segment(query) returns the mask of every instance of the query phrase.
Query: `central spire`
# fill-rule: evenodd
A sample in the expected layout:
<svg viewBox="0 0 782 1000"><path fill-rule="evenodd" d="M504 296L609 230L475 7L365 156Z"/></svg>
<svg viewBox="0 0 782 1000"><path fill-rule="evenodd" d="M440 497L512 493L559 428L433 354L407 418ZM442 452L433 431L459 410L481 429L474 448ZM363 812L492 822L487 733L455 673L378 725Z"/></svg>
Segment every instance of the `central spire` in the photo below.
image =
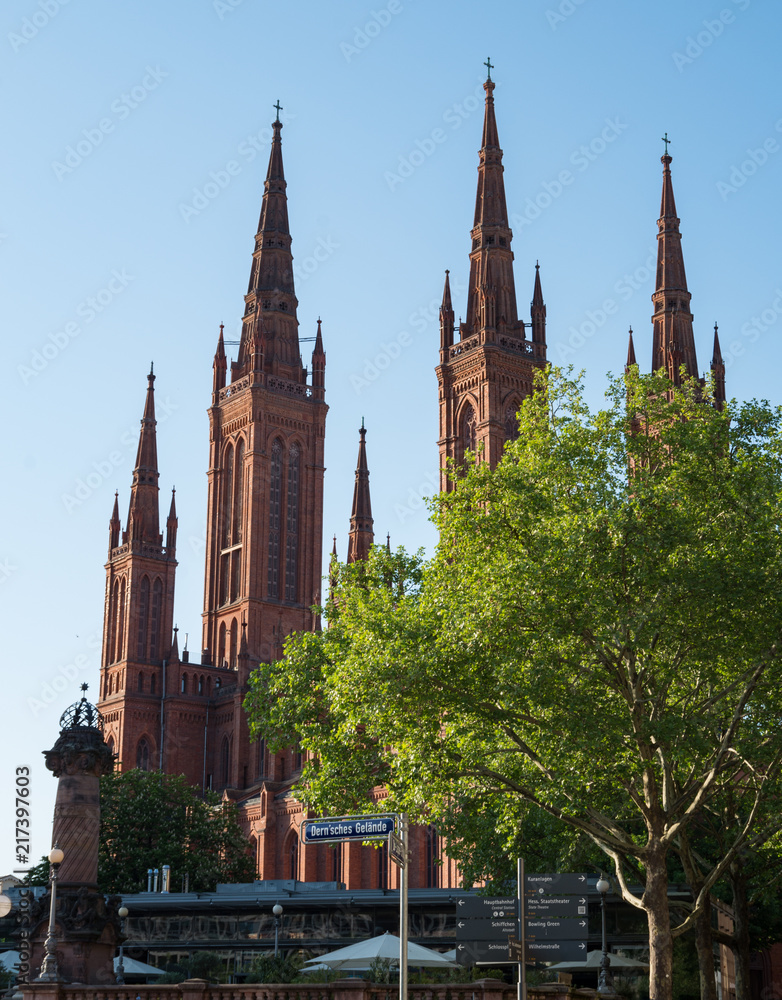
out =
<svg viewBox="0 0 782 1000"><path fill-rule="evenodd" d="M369 484L369 475L366 451L366 430L363 419L359 431L360 439L355 479L354 493L349 536L347 562L351 563L367 558L374 540L373 523Z"/></svg>
<svg viewBox="0 0 782 1000"><path fill-rule="evenodd" d="M462 330L462 339L481 331L523 332L525 324L519 322L512 265L513 255L511 248L512 232L509 226L504 185L502 158L495 115L494 100L495 83L489 77L484 84L485 103L482 144L479 154L478 179L472 237L470 277L466 321ZM491 68L490 59L486 63Z"/></svg>
<svg viewBox="0 0 782 1000"><path fill-rule="evenodd" d="M663 370L676 385L680 383L682 365L689 376L699 378L690 306L691 295L688 291L681 243L680 221L677 217L670 166L672 158L667 151L668 140L666 132L666 151L662 157L663 175L660 216L658 220L658 243L656 285L652 298L654 307L653 320L653 348L652 371Z"/></svg>
<svg viewBox="0 0 782 1000"><path fill-rule="evenodd" d="M272 124L273 135L269 160L245 304L238 360L231 368L232 381L254 371L278 375L295 382L306 382L306 371L302 366L298 339L297 300L294 287L293 266L281 141L282 123L279 118L280 104L276 103L277 117Z"/></svg>
<svg viewBox="0 0 782 1000"><path fill-rule="evenodd" d="M159 476L156 443L156 424L154 398L154 387L155 377L152 365L148 377L148 383L131 490L131 494L127 524L127 534L130 540L143 540L157 545L161 544L159 528L158 483Z"/></svg>

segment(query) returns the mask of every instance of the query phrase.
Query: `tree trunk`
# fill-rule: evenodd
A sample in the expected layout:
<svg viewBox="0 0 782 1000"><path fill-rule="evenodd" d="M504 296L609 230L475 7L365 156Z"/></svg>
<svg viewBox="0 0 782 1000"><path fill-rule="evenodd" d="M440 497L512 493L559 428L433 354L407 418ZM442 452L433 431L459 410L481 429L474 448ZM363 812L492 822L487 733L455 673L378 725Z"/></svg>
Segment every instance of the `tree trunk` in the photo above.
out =
<svg viewBox="0 0 782 1000"><path fill-rule="evenodd" d="M732 892L734 917L734 939L736 943L734 947L736 1000L750 1000L750 970L749 907L747 891L747 882L741 860L737 859L730 866L728 877Z"/></svg>
<svg viewBox="0 0 782 1000"><path fill-rule="evenodd" d="M646 887L642 897L648 920L650 956L649 989L650 1000L672 1000L672 976L673 942L671 932L666 859L664 850L660 848L643 860L646 871Z"/></svg>
<svg viewBox="0 0 782 1000"><path fill-rule="evenodd" d="M704 909L696 919L695 926L695 940L698 958L701 1000L717 1000L717 995L711 922L711 904L708 896ZM692 886L694 896L697 891L696 886Z"/></svg>

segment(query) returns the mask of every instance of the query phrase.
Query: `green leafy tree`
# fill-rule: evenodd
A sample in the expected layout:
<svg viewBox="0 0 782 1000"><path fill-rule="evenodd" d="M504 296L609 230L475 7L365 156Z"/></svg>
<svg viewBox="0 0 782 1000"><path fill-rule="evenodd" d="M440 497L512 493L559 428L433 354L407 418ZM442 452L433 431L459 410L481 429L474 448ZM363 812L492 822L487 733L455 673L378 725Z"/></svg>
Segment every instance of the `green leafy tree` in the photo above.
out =
<svg viewBox="0 0 782 1000"><path fill-rule="evenodd" d="M607 409L590 414L578 383L558 372L546 373L519 412L519 436L494 471L479 461L433 504L441 541L432 561L374 550L367 563L342 569L327 611L330 627L326 632L292 637L281 662L260 666L246 701L255 731L279 747L298 741L311 753L298 793L316 810L370 809L377 785L389 788L389 806L436 823L478 799L504 830L523 822L532 806L589 838L612 861L621 897L647 915L650 943L650 991L655 1000L672 1000L673 938L693 927L713 888L749 837L768 790L776 783L782 750L779 649L782 594L782 414L761 402L715 410L694 383L676 387L661 376L641 376L635 371L612 384ZM733 782L751 790L751 800L718 861L706 873L691 912L673 929L667 889L674 844L706 806ZM639 874L644 887L639 896L630 887Z"/></svg>
<svg viewBox="0 0 782 1000"><path fill-rule="evenodd" d="M101 828L98 878L101 891L115 893L143 891L146 887L148 869L171 865L172 887L188 872L191 891L211 891L218 882L248 882L254 878L253 862L248 853L248 843L237 820L235 807L210 792L205 800L180 776L134 769L101 778Z"/></svg>
<svg viewBox="0 0 782 1000"><path fill-rule="evenodd" d="M299 978L302 970L302 956L285 953L277 955L271 954L261 955L254 959L248 970L245 978L245 982L264 984L268 983L283 984L293 983Z"/></svg>

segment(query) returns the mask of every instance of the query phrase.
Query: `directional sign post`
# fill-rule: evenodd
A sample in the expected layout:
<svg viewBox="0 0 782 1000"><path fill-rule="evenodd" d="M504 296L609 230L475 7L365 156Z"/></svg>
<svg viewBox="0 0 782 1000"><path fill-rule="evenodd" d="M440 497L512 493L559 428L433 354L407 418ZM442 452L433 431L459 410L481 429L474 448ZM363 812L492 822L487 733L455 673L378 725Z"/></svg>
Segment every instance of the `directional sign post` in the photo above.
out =
<svg viewBox="0 0 782 1000"><path fill-rule="evenodd" d="M587 888L588 876L584 873L531 873L526 875L525 882L525 894L528 898L532 894L560 896L571 894L583 894Z"/></svg>
<svg viewBox="0 0 782 1000"><path fill-rule="evenodd" d="M563 961L586 961L587 947L585 941L559 941L547 939L542 939L534 942L526 941L526 959L555 963Z"/></svg>
<svg viewBox="0 0 782 1000"><path fill-rule="evenodd" d="M585 940L587 933L587 922L585 918L554 918L526 919L526 932L528 941L554 938L562 940Z"/></svg>
<svg viewBox="0 0 782 1000"><path fill-rule="evenodd" d="M525 913L527 917L544 917L559 916L566 917L587 916L587 897L582 895L558 896L551 896L532 894L525 899Z"/></svg>

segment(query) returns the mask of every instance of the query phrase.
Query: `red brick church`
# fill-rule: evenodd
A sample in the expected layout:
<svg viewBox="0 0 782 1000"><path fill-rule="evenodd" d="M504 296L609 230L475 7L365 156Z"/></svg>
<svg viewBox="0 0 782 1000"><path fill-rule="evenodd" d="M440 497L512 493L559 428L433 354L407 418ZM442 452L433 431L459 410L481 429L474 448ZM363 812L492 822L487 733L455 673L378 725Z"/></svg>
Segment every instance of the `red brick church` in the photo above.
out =
<svg viewBox="0 0 782 1000"><path fill-rule="evenodd" d="M282 122L273 122L273 138L244 306L238 357L228 368L222 326L213 361L213 385L209 416L210 450L202 653L197 661L178 649L174 620L177 518L173 495L163 536L160 524L153 371L149 375L127 517L123 530L116 498L110 524L99 708L104 717L106 738L122 769L137 767L184 774L195 787L215 789L236 801L256 857L258 878L345 882L347 889L396 888L396 869L385 852L351 843L336 848L299 843L299 827L305 811L290 792L303 762L296 748L272 756L261 741L251 742L242 705L250 672L258 662L281 657L284 639L292 632L321 627L310 608L321 601L326 354L319 320L309 370L302 365L281 140ZM546 309L536 266L529 324L518 316L509 223L493 97L494 83L488 78L471 249L467 317L456 329L447 271L440 317L439 404L440 412L440 466L482 446L485 459L496 464L507 439L515 434L519 402L531 392L534 370L546 364ZM654 369L664 367L677 377L680 363L698 377L689 301L670 173L671 157L665 154L653 323ZM434 827L413 829L411 888L459 885L456 866L446 858ZM349 561L365 557L374 539L364 430L362 426L348 548ZM713 368L724 399L724 372L715 329ZM631 332L628 363L635 363Z"/></svg>

